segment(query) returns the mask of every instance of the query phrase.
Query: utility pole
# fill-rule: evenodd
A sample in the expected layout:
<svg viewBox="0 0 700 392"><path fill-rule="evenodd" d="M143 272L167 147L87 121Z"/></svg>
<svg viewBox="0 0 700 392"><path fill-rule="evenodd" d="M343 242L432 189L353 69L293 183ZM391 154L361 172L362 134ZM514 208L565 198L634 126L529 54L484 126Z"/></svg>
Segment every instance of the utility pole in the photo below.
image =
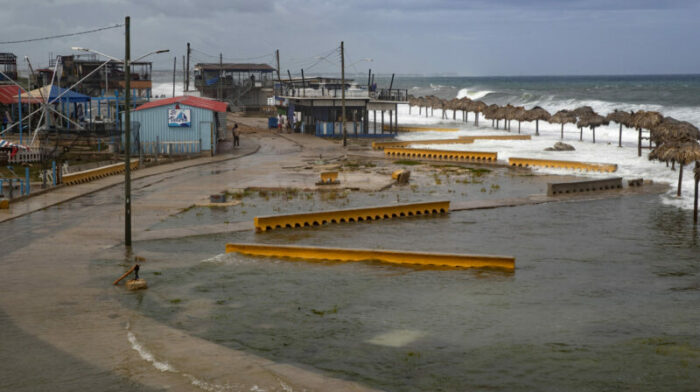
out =
<svg viewBox="0 0 700 392"><path fill-rule="evenodd" d="M223 90L223 60L222 53L220 53L220 61L219 80L219 87L217 96L219 100L222 100L223 93L222 88Z"/></svg>
<svg viewBox="0 0 700 392"><path fill-rule="evenodd" d="M280 67L279 50L276 50L276 54L277 72L278 80L281 84Z"/></svg>
<svg viewBox="0 0 700 392"><path fill-rule="evenodd" d="M172 94L172 97L175 97L175 91L176 75L176 71L177 57L174 57L173 74Z"/></svg>
<svg viewBox="0 0 700 392"><path fill-rule="evenodd" d="M185 96L184 91L186 91L184 87L185 83L186 75L186 70L185 65L186 67L185 59L185 55L183 55L182 58L183 77L183 96L184 94Z"/></svg>
<svg viewBox="0 0 700 392"><path fill-rule="evenodd" d="M190 44L188 41L187 46L187 55L186 68L185 91L189 91L189 84L190 80L189 75L190 74L189 69L189 63L191 50L190 48Z"/></svg>
<svg viewBox="0 0 700 392"><path fill-rule="evenodd" d="M131 150L131 143L130 99L130 16L125 16L125 58L124 62L125 74L125 110L124 115L125 125L125 246L130 247L132 243L131 236L131 185L130 181L131 175L130 170Z"/></svg>
<svg viewBox="0 0 700 392"><path fill-rule="evenodd" d="M343 146L346 147L347 145L347 135L345 127L345 117L346 113L345 100L345 81L344 58L344 43L345 42L341 41L341 47L340 45L341 55L341 84L342 100L341 98L342 106L342 111L341 126L343 137Z"/></svg>

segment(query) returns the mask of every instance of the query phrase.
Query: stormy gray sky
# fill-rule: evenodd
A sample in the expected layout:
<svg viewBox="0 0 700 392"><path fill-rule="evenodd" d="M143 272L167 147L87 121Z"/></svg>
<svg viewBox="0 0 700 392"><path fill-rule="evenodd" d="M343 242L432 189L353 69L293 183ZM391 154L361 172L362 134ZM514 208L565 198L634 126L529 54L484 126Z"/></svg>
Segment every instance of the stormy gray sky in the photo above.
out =
<svg viewBox="0 0 700 392"><path fill-rule="evenodd" d="M280 49L282 70L290 69L296 74L302 66L310 74L337 70L339 56L331 51L345 41L349 72L366 73L369 66L378 73L480 75L662 74L681 73L700 73L700 0L478 0L468 1L446 0L166 0L0 0L0 42L76 32L122 23L126 14L132 17L132 55L137 56L155 49L169 48L172 53L151 57L157 69L171 69L173 57L177 56L179 69L188 40L194 49L194 61L217 61L220 51L228 61L272 62L274 49ZM45 66L50 54L70 54L72 45L88 47L119 57L124 53L123 28L81 36L19 44L0 44L0 52L13 52L21 58L28 55L36 66Z"/></svg>

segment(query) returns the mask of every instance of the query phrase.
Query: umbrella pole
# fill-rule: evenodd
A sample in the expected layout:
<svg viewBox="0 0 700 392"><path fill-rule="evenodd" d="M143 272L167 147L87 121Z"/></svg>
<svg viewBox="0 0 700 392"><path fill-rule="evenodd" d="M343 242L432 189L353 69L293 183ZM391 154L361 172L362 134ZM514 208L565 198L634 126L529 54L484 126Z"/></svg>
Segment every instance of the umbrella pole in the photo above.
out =
<svg viewBox="0 0 700 392"><path fill-rule="evenodd" d="M698 187L700 180L700 161L696 161L695 164L695 178L694 185L695 183L694 196L694 204L693 221L695 225L697 225L698 219Z"/></svg>
<svg viewBox="0 0 700 392"><path fill-rule="evenodd" d="M641 156L641 145L642 141L641 128L637 128L638 130L638 156Z"/></svg>
<svg viewBox="0 0 700 392"><path fill-rule="evenodd" d="M539 120L536 120L536 136L539 136Z"/></svg>
<svg viewBox="0 0 700 392"><path fill-rule="evenodd" d="M518 121L518 132L520 135L521 131L521 121Z"/></svg>
<svg viewBox="0 0 700 392"><path fill-rule="evenodd" d="M678 185L677 196L680 197L681 195L681 190L683 171L683 166L682 162L679 162L679 176Z"/></svg>
<svg viewBox="0 0 700 392"><path fill-rule="evenodd" d="M619 131L619 143L618 147L622 147L621 143L622 137L622 124L620 124Z"/></svg>
<svg viewBox="0 0 700 392"><path fill-rule="evenodd" d="M595 145L595 127L590 128L592 129L592 134L593 142Z"/></svg>
<svg viewBox="0 0 700 392"><path fill-rule="evenodd" d="M582 141L582 134L583 130L582 132L582 127L579 127L580 131L580 141Z"/></svg>
<svg viewBox="0 0 700 392"><path fill-rule="evenodd" d="M563 133L564 127L564 123L562 122L561 126L561 130L560 139L563 140Z"/></svg>

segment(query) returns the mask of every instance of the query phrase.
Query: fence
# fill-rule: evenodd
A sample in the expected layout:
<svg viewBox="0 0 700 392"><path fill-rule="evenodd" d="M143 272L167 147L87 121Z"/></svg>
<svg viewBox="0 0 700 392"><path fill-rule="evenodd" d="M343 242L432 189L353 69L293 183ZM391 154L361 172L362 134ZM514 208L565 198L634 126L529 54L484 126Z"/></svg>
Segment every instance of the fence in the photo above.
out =
<svg viewBox="0 0 700 392"><path fill-rule="evenodd" d="M23 163L36 162L41 161L42 155L40 151L33 151L20 151L15 154L15 156L8 158L8 163L14 164Z"/></svg>

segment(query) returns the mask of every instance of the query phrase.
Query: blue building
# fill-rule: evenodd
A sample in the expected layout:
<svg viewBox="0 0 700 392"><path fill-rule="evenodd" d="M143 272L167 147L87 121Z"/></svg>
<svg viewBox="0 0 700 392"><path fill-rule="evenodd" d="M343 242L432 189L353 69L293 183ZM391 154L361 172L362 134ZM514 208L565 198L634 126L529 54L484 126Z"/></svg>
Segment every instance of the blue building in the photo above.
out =
<svg viewBox="0 0 700 392"><path fill-rule="evenodd" d="M132 144L137 152L139 143L144 154L191 154L196 153L215 154L218 135L223 133L226 128L225 114L229 103L203 98L190 96L189 95L152 101L138 107L131 112L132 132Z"/></svg>

